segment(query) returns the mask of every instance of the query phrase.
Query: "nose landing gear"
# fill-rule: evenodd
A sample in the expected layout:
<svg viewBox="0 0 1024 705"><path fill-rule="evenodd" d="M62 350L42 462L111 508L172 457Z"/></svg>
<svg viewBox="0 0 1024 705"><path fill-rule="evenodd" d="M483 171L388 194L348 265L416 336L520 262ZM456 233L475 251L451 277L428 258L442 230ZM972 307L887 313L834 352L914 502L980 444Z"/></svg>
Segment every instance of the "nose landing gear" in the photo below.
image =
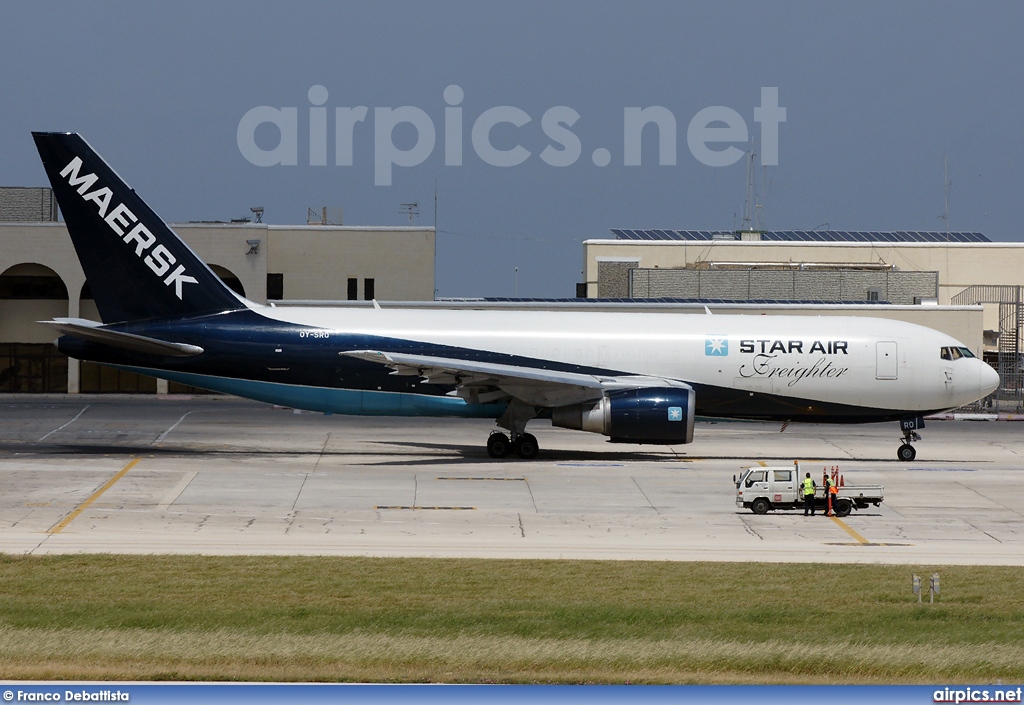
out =
<svg viewBox="0 0 1024 705"><path fill-rule="evenodd" d="M921 440L921 436L917 433L917 429L921 429L925 426L923 417L917 417L912 419L904 419L900 421L904 441L897 451L897 458L904 462L911 462L915 460L916 456L916 450L910 443Z"/></svg>
<svg viewBox="0 0 1024 705"><path fill-rule="evenodd" d="M916 450L908 441L899 447L897 454L898 459L905 462L910 462L916 459ZM907 440L920 440L920 436L915 433L913 438Z"/></svg>

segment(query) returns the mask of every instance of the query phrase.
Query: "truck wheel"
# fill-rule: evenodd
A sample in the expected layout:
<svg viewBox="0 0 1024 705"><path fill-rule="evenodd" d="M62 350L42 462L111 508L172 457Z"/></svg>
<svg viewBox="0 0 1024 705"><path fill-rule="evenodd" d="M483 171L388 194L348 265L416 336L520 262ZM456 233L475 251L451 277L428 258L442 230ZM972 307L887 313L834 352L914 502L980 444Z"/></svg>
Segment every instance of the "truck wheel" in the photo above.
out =
<svg viewBox="0 0 1024 705"><path fill-rule="evenodd" d="M839 499L834 505L834 512L837 517L845 517L850 515L853 507L851 501L846 499Z"/></svg>
<svg viewBox="0 0 1024 705"><path fill-rule="evenodd" d="M771 507L769 502L764 498L756 498L751 504L750 508L753 513L761 515L767 514Z"/></svg>

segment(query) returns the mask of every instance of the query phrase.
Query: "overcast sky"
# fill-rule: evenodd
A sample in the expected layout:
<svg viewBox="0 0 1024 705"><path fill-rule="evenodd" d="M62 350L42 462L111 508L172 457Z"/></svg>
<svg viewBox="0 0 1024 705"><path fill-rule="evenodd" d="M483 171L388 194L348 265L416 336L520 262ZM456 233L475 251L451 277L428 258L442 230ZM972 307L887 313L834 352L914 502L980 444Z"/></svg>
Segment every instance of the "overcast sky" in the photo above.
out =
<svg viewBox="0 0 1024 705"><path fill-rule="evenodd" d="M340 2L0 3L0 185L40 186L48 184L29 135L32 130L79 131L167 221L222 220L251 216L250 206L265 207L265 223L305 223L307 208L343 208L345 225L408 225L400 204L418 202L417 225L434 225L434 189L438 196L437 292L439 296L512 296L530 296L572 296L581 275L584 239L610 237L609 228L735 229L743 217L747 172L745 156L726 166L708 166L707 153L726 161L762 138L762 89L775 88L786 120L777 124L777 164L756 171L767 229L944 230L945 159L949 159L949 229L981 232L994 240L1019 240L1024 180L1024 2L628 2ZM675 148L666 158L655 124L644 127L640 165L628 165L626 110L656 106L676 121ZM351 166L338 142L336 132L352 136ZM362 105L366 117L338 130L338 115L356 117ZM280 137L294 132L295 150Z"/></svg>

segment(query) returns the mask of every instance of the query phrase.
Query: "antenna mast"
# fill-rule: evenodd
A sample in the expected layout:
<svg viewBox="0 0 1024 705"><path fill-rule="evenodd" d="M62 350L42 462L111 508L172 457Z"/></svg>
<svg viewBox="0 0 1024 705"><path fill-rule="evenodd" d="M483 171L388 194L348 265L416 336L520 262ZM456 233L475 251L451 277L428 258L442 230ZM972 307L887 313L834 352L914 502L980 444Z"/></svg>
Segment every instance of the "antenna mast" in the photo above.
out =
<svg viewBox="0 0 1024 705"><path fill-rule="evenodd" d="M754 162L756 155L754 148L753 140L751 140L751 146L748 153L746 181L746 193L742 226L742 230L749 231L754 230L754 219L757 208L756 203L756 186L754 172Z"/></svg>
<svg viewBox="0 0 1024 705"><path fill-rule="evenodd" d="M951 182L948 175L948 154L944 154L944 215L942 216L945 226L946 239L949 240L949 223L948 219L949 201Z"/></svg>

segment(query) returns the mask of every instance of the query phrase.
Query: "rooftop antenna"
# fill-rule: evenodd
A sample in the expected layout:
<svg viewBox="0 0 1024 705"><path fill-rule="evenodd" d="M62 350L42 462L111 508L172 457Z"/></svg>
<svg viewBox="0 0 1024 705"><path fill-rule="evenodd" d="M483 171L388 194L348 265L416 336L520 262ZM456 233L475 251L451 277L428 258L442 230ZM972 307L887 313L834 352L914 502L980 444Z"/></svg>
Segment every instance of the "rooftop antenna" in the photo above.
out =
<svg viewBox="0 0 1024 705"><path fill-rule="evenodd" d="M752 230L752 212L751 203L753 196L754 185L753 180L753 159L754 155L753 146L753 141L751 141L751 147L747 154L746 187L745 198L741 230Z"/></svg>
<svg viewBox="0 0 1024 705"><path fill-rule="evenodd" d="M406 203L400 204L400 213L408 215L410 224L411 225L414 217L419 217L418 202L413 202L411 203Z"/></svg>
<svg viewBox="0 0 1024 705"><path fill-rule="evenodd" d="M759 231L765 231L767 228L764 215L764 210L767 197L768 185L770 183L767 179L767 166L762 163L762 179L760 201L757 206L758 210L758 214L757 223Z"/></svg>
<svg viewBox="0 0 1024 705"><path fill-rule="evenodd" d="M746 192L743 219L741 229L745 231L761 230L760 217L760 206L757 202L757 193L755 171L755 164L758 156L754 149L754 141L752 137L747 159L746 184Z"/></svg>
<svg viewBox="0 0 1024 705"><path fill-rule="evenodd" d="M949 241L949 232L948 211L951 182L948 175L948 154L944 154L944 213L941 217L944 221L946 238L947 242Z"/></svg>
<svg viewBox="0 0 1024 705"><path fill-rule="evenodd" d="M325 206L318 212L310 207L307 207L307 225L342 225L343 212L341 208L331 208L329 217L329 209ZM332 220L335 216L337 220Z"/></svg>

